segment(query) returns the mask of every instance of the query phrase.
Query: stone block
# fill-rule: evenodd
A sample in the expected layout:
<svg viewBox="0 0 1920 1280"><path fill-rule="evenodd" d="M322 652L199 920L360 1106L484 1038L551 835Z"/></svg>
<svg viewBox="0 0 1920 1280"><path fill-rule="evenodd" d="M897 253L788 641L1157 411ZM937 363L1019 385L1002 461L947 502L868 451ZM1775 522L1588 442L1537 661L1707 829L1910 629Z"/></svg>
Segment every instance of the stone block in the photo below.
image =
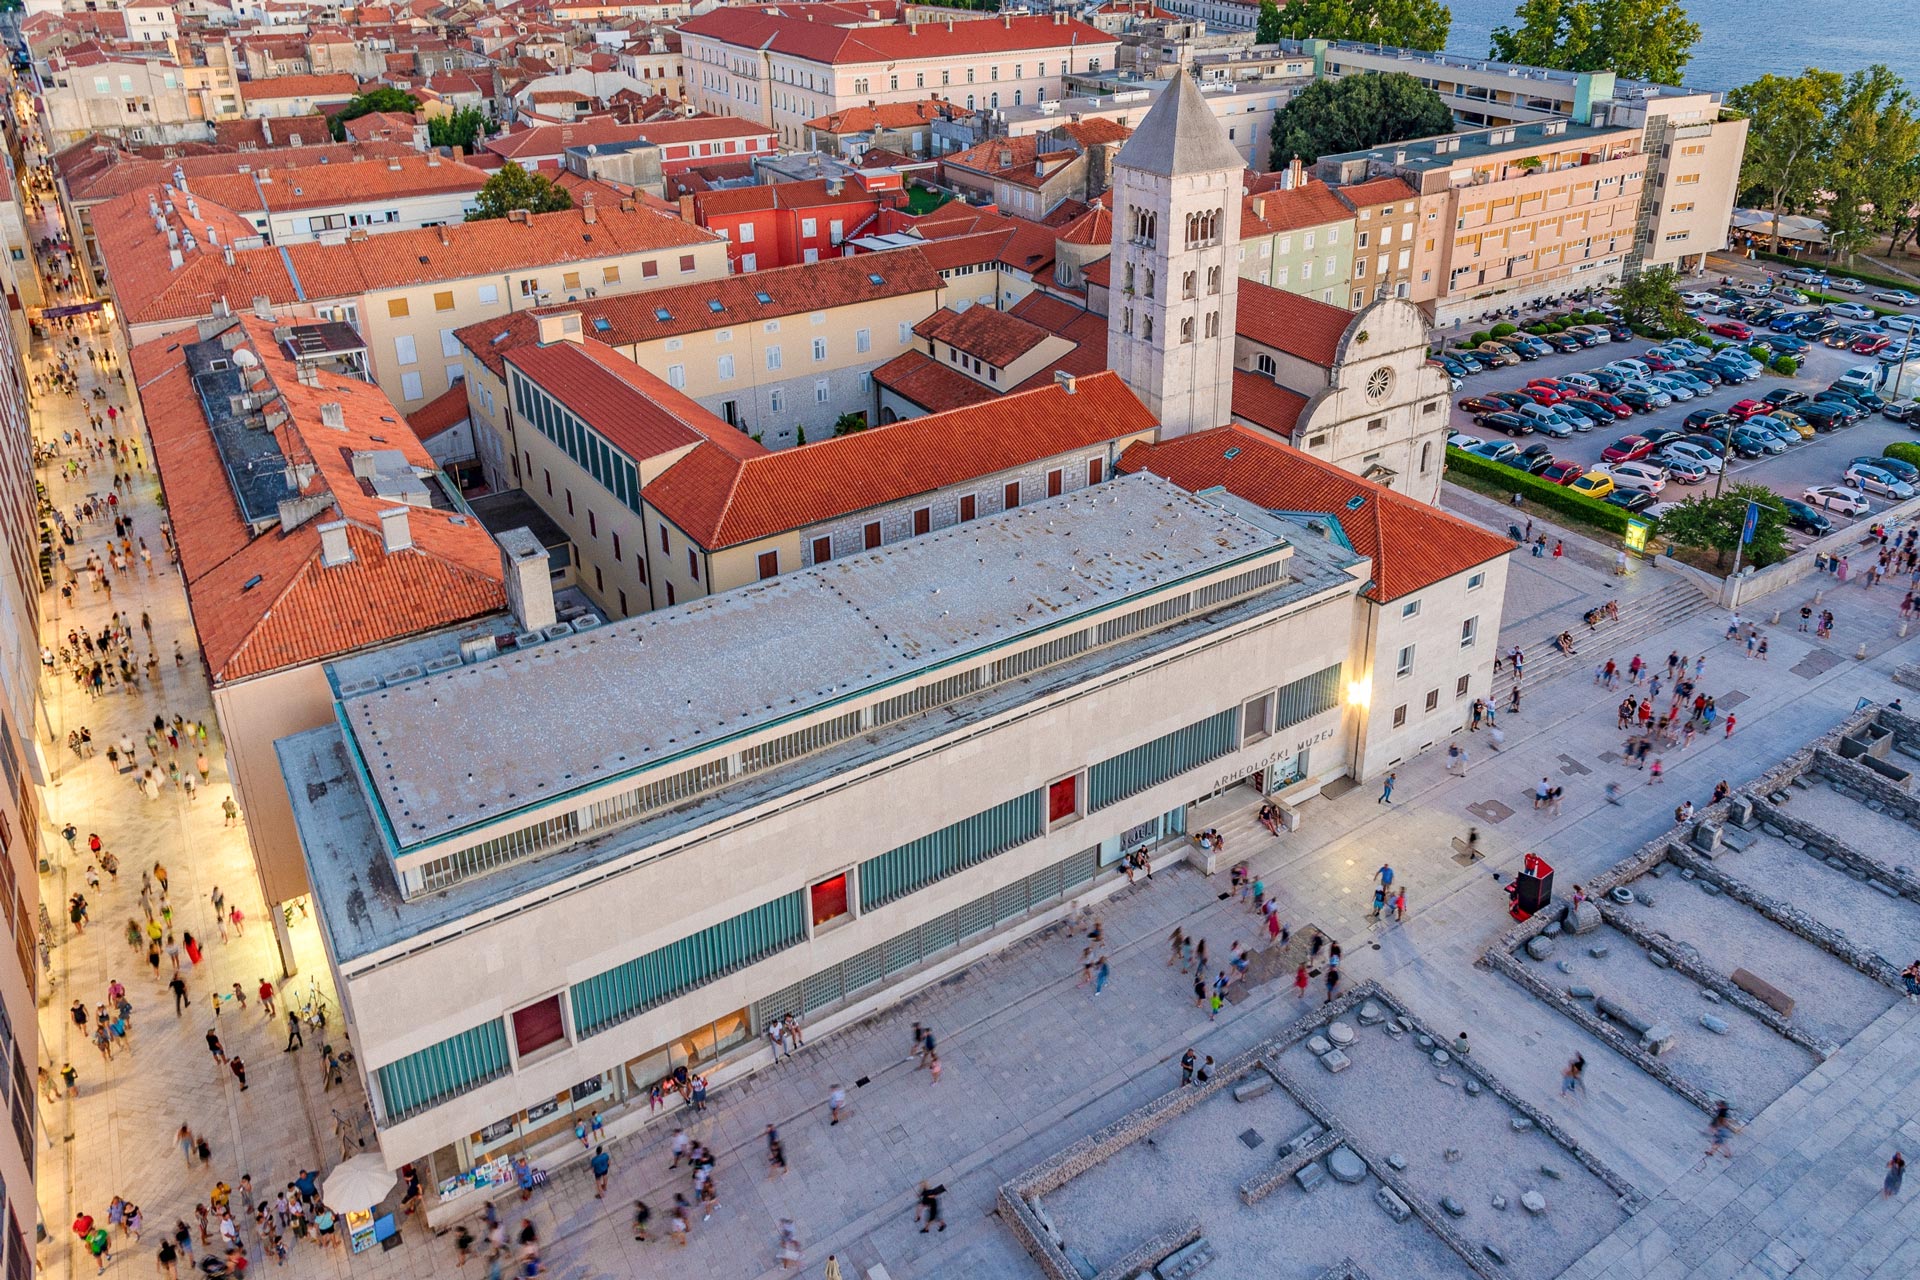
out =
<svg viewBox="0 0 1920 1280"><path fill-rule="evenodd" d="M1327 1169L1337 1181L1349 1184L1355 1184L1365 1180L1368 1173L1365 1163L1353 1152L1344 1145L1334 1149L1327 1157Z"/></svg>
<svg viewBox="0 0 1920 1280"><path fill-rule="evenodd" d="M1438 1082L1450 1088L1456 1088L1461 1086L1462 1082L1461 1078L1446 1072L1437 1072L1435 1077Z"/></svg>
<svg viewBox="0 0 1920 1280"><path fill-rule="evenodd" d="M1729 1034L1729 1027L1726 1020L1712 1014L1702 1014L1699 1019L1700 1024L1706 1029L1715 1034L1723 1036Z"/></svg>
<svg viewBox="0 0 1920 1280"><path fill-rule="evenodd" d="M1868 886L1888 897L1897 898L1901 896L1899 890L1876 879L1868 879Z"/></svg>
<svg viewBox="0 0 1920 1280"><path fill-rule="evenodd" d="M1735 827L1729 826L1722 831L1722 841L1725 847L1732 849L1737 852L1750 848L1756 843L1756 838L1748 831Z"/></svg>
<svg viewBox="0 0 1920 1280"><path fill-rule="evenodd" d="M1537 1215L1545 1212L1547 1208L1547 1203L1544 1196L1537 1190L1529 1189L1520 1197L1522 1207L1530 1213Z"/></svg>
<svg viewBox="0 0 1920 1280"><path fill-rule="evenodd" d="M1294 1173L1294 1179L1299 1187L1306 1192L1313 1192L1326 1178L1325 1168L1317 1161L1307 1164Z"/></svg>
<svg viewBox="0 0 1920 1280"><path fill-rule="evenodd" d="M1720 993L1710 988L1702 988L1700 992L1701 997L1711 1003L1721 1003L1723 998Z"/></svg>
<svg viewBox="0 0 1920 1280"><path fill-rule="evenodd" d="M1665 955L1657 951L1648 951L1648 960L1656 967L1664 969L1670 967L1671 963Z"/></svg>
<svg viewBox="0 0 1920 1280"><path fill-rule="evenodd" d="M1610 955L1610 948L1605 945L1596 945L1588 948L1588 954L1595 959L1603 959Z"/></svg>
<svg viewBox="0 0 1920 1280"><path fill-rule="evenodd" d="M1083 1280L1091 1280L1099 1274L1099 1270L1084 1253L1072 1244L1068 1244L1064 1251L1069 1263Z"/></svg>
<svg viewBox="0 0 1920 1280"><path fill-rule="evenodd" d="M1805 850L1807 846L1804 840L1796 836L1788 834L1784 836L1785 842L1792 848L1799 850ZM1777 830L1770 830L1770 834L1778 834Z"/></svg>
<svg viewBox="0 0 1920 1280"><path fill-rule="evenodd" d="M1568 961L1563 959L1556 962L1556 969L1563 974L1571 974L1574 970L1572 964Z"/></svg>
<svg viewBox="0 0 1920 1280"><path fill-rule="evenodd" d="M1515 1116L1510 1123L1514 1132L1525 1132L1534 1129L1534 1122L1529 1116Z"/></svg>
<svg viewBox="0 0 1920 1280"><path fill-rule="evenodd" d="M1608 892L1609 898L1617 904L1626 905L1635 901L1635 895L1633 891L1625 886L1618 886Z"/></svg>
<svg viewBox="0 0 1920 1280"><path fill-rule="evenodd" d="M1270 1093L1275 1086L1274 1078L1263 1071L1255 1071L1232 1089L1232 1096L1236 1102L1248 1102Z"/></svg>
<svg viewBox="0 0 1920 1280"><path fill-rule="evenodd" d="M1283 1159L1307 1148L1325 1132L1319 1124L1312 1124L1305 1128L1286 1143L1277 1148L1278 1156Z"/></svg>
<svg viewBox="0 0 1920 1280"><path fill-rule="evenodd" d="M1745 796L1734 796L1728 804L1727 819L1729 823L1744 828L1750 827L1755 822L1755 811L1753 802Z"/></svg>
<svg viewBox="0 0 1920 1280"><path fill-rule="evenodd" d="M1572 998L1582 1000L1595 998L1595 993L1591 987L1576 984L1568 987L1568 993Z"/></svg>
<svg viewBox="0 0 1920 1280"><path fill-rule="evenodd" d="M1503 1252L1492 1243L1483 1243L1481 1247L1483 1253L1495 1263L1503 1266L1507 1265L1507 1260Z"/></svg>
<svg viewBox="0 0 1920 1280"><path fill-rule="evenodd" d="M1160 1262L1155 1269L1161 1280L1183 1280L1199 1271L1214 1259L1215 1255L1209 1243L1204 1238L1194 1241L1171 1254Z"/></svg>
<svg viewBox="0 0 1920 1280"><path fill-rule="evenodd" d="M1370 1026L1380 1024L1386 1020L1386 1012L1376 1001L1368 1000L1362 1004L1357 1015L1357 1021L1363 1026Z"/></svg>
<svg viewBox="0 0 1920 1280"><path fill-rule="evenodd" d="M1497 1211L1504 1211L1508 1206L1509 1202L1506 1196L1495 1192L1491 1197L1490 1202L1491 1207Z"/></svg>
<svg viewBox="0 0 1920 1280"><path fill-rule="evenodd" d="M1343 1048L1351 1046L1357 1037L1357 1033L1353 1025L1343 1021L1336 1021L1327 1027L1326 1032L1328 1038L1336 1047Z"/></svg>
<svg viewBox="0 0 1920 1280"><path fill-rule="evenodd" d="M1452 1061L1452 1056L1447 1050L1441 1049L1435 1049L1431 1056L1434 1063L1440 1066L1444 1066Z"/></svg>
<svg viewBox="0 0 1920 1280"><path fill-rule="evenodd" d="M1443 1210L1455 1218L1465 1217L1466 1209L1453 1197L1449 1195L1441 1198L1440 1204Z"/></svg>
<svg viewBox="0 0 1920 1280"><path fill-rule="evenodd" d="M1462 1152L1457 1148L1446 1148L1443 1152L1443 1160L1448 1163L1453 1163L1459 1161L1462 1157Z"/></svg>
<svg viewBox="0 0 1920 1280"><path fill-rule="evenodd" d="M1710 857L1721 849L1722 835L1721 828L1716 824L1703 822L1697 825L1692 834L1690 842L1696 850Z"/></svg>
<svg viewBox="0 0 1920 1280"><path fill-rule="evenodd" d="M1791 1017L1795 1006L1794 1000L1774 986L1743 968L1736 968L1731 976L1734 985L1783 1016Z"/></svg>
<svg viewBox="0 0 1920 1280"><path fill-rule="evenodd" d="M1628 1009L1606 998L1596 998L1596 1012L1629 1028L1638 1033L1644 1033L1650 1025L1647 1021Z"/></svg>
<svg viewBox="0 0 1920 1280"><path fill-rule="evenodd" d="M1404 1156L1398 1153L1390 1153L1385 1158L1388 1166L1395 1171L1402 1171L1406 1169L1407 1162Z"/></svg>
<svg viewBox="0 0 1920 1280"><path fill-rule="evenodd" d="M1416 1043L1417 1047L1424 1051L1431 1051L1435 1046L1435 1041L1430 1037L1423 1034L1416 1037Z"/></svg>
<svg viewBox="0 0 1920 1280"><path fill-rule="evenodd" d="M1333 1048L1332 1044L1323 1036L1316 1034L1307 1039L1306 1046L1309 1052L1317 1057L1325 1054Z"/></svg>
<svg viewBox="0 0 1920 1280"><path fill-rule="evenodd" d="M1720 896L1723 892L1720 886L1710 881L1702 880L1699 884L1700 889L1709 896Z"/></svg>
<svg viewBox="0 0 1920 1280"><path fill-rule="evenodd" d="M1603 922L1602 915L1597 905L1590 901L1583 901L1573 905L1568 914L1568 923L1572 933L1579 935L1591 932L1599 928Z"/></svg>
<svg viewBox="0 0 1920 1280"><path fill-rule="evenodd" d="M1674 1041L1674 1035L1671 1029L1662 1023L1648 1028L1641 1036L1640 1048L1658 1057L1672 1048Z"/></svg>
<svg viewBox="0 0 1920 1280"><path fill-rule="evenodd" d="M1539 1172L1544 1176L1556 1181L1560 1181L1564 1180L1564 1174L1561 1170L1554 1166L1548 1165L1542 1165Z"/></svg>
<svg viewBox="0 0 1920 1280"><path fill-rule="evenodd" d="M1772 823L1762 823L1761 828L1764 833L1772 837L1781 838L1785 835L1783 829Z"/></svg>
<svg viewBox="0 0 1920 1280"><path fill-rule="evenodd" d="M1377 1189L1374 1198L1376 1203L1398 1224L1407 1221L1412 1212L1409 1206L1389 1188L1382 1186Z"/></svg>
<svg viewBox="0 0 1920 1280"><path fill-rule="evenodd" d="M1552 955L1555 946L1554 939L1542 934L1534 937L1525 944L1525 950L1534 959L1538 961L1544 961Z"/></svg>
<svg viewBox="0 0 1920 1280"><path fill-rule="evenodd" d="M1552 921L1547 924L1543 930L1543 935L1549 937L1557 937L1562 931L1562 925L1560 921Z"/></svg>
<svg viewBox="0 0 1920 1280"><path fill-rule="evenodd" d="M1469 1078L1465 1081L1464 1090L1467 1095L1471 1097L1479 1097L1483 1092L1483 1087L1477 1079Z"/></svg>
<svg viewBox="0 0 1920 1280"><path fill-rule="evenodd" d="M1327 1053L1321 1056L1319 1060L1323 1066L1331 1073L1339 1073L1351 1066L1351 1059L1342 1051L1338 1049L1332 1049Z"/></svg>

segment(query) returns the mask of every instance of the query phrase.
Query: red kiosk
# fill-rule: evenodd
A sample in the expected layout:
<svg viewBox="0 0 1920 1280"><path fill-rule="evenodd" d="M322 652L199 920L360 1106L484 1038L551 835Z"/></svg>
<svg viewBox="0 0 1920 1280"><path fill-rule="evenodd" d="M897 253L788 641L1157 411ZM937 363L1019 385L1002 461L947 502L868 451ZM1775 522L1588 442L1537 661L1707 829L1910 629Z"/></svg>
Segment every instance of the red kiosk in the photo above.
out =
<svg viewBox="0 0 1920 1280"><path fill-rule="evenodd" d="M1522 872L1505 888L1510 902L1509 913L1517 921L1524 921L1547 906L1551 900L1553 868L1536 854L1528 853L1524 859Z"/></svg>

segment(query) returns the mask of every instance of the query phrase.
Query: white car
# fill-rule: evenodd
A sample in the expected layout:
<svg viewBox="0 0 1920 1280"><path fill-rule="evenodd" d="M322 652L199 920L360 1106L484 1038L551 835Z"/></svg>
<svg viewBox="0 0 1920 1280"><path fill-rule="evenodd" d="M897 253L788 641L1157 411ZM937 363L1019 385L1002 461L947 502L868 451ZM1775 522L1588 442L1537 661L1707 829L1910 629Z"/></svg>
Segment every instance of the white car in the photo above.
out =
<svg viewBox="0 0 1920 1280"><path fill-rule="evenodd" d="M1560 381L1588 392L1600 391L1599 382L1589 374L1583 373L1560 374Z"/></svg>
<svg viewBox="0 0 1920 1280"><path fill-rule="evenodd" d="M1840 486L1825 485L1810 487L1804 491L1802 500L1809 505L1852 517L1866 516L1871 511L1870 504L1858 491Z"/></svg>
<svg viewBox="0 0 1920 1280"><path fill-rule="evenodd" d="M1703 464L1688 459L1673 457L1664 457L1657 452L1649 461L1660 464L1665 470L1668 478L1677 483L1689 485L1703 483L1710 474Z"/></svg>
<svg viewBox="0 0 1920 1280"><path fill-rule="evenodd" d="M1844 474L1843 480L1849 486L1880 496L1903 500L1914 496L1913 486L1895 476L1892 472L1863 464L1854 464Z"/></svg>
<svg viewBox="0 0 1920 1280"><path fill-rule="evenodd" d="M1903 289L1894 289L1874 293L1872 297L1873 301L1904 307L1920 304L1920 296Z"/></svg>
<svg viewBox="0 0 1920 1280"><path fill-rule="evenodd" d="M1481 439L1466 433L1456 431L1450 433L1447 440L1449 446L1465 449L1469 449L1481 443Z"/></svg>
<svg viewBox="0 0 1920 1280"><path fill-rule="evenodd" d="M1604 468L1612 478L1617 488L1638 490L1657 495L1665 488L1665 471L1660 465L1650 462L1635 461L1618 463Z"/></svg>
<svg viewBox="0 0 1920 1280"><path fill-rule="evenodd" d="M1893 332L1904 332L1920 328L1920 315L1902 313L1883 317L1879 321L1879 327L1885 330Z"/></svg>
<svg viewBox="0 0 1920 1280"><path fill-rule="evenodd" d="M1868 287L1863 281L1850 277L1834 277L1828 287L1835 291L1853 294L1862 294L1868 292Z"/></svg>
<svg viewBox="0 0 1920 1280"><path fill-rule="evenodd" d="M1718 299L1716 295L1702 291L1695 291L1682 294L1681 301L1690 308L1700 308L1707 307Z"/></svg>
<svg viewBox="0 0 1920 1280"><path fill-rule="evenodd" d="M1690 440L1675 440L1667 443L1653 456L1660 461L1682 461L1703 467L1709 474L1717 474L1722 470L1723 460L1718 453Z"/></svg>
<svg viewBox="0 0 1920 1280"><path fill-rule="evenodd" d="M1876 313L1867 305L1851 303L1831 303L1826 306L1827 313L1836 317L1864 321L1873 320Z"/></svg>

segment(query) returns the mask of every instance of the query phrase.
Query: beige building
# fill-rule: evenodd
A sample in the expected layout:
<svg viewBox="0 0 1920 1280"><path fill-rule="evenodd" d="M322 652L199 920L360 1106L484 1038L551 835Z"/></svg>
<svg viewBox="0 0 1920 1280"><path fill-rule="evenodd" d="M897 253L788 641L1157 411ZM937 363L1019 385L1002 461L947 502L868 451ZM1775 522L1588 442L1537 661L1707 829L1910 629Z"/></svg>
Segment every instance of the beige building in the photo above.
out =
<svg viewBox="0 0 1920 1280"><path fill-rule="evenodd" d="M379 389L353 376L365 357L358 334L344 324L219 316L133 348L131 361L160 479L166 486L179 560L236 792L286 972L296 967L278 905L309 893L286 793L271 756L273 739L326 722L332 697L322 662L502 611L506 604L500 551ZM358 599L363 607L343 611L341 598Z"/></svg>
<svg viewBox="0 0 1920 1280"><path fill-rule="evenodd" d="M1306 179L1297 162L1290 170L1253 181L1251 194L1242 197L1238 269L1240 277L1337 306L1346 303L1350 289L1356 233L1356 210L1325 183Z"/></svg>
<svg viewBox="0 0 1920 1280"><path fill-rule="evenodd" d="M50 56L41 91L44 128L49 145L57 148L95 133L141 146L197 140L206 136L203 116L190 101L185 74L168 47L122 48L109 52L91 43Z"/></svg>
<svg viewBox="0 0 1920 1280"><path fill-rule="evenodd" d="M166 186L130 191L95 210L95 233L120 322L137 344L211 313L219 299L254 300L281 315L315 313L354 325L366 339L369 367L382 390L405 411L423 407L464 374L457 329L535 307L720 277L727 273L726 244L720 237L632 200L563 211L373 235L355 228L341 242L247 247L257 230L249 219L196 197L198 218L188 206L189 194ZM155 233L156 218L166 222L171 238Z"/></svg>
<svg viewBox="0 0 1920 1280"><path fill-rule="evenodd" d="M848 15L844 26L812 14L786 14L774 8L723 6L679 24L689 100L701 110L751 119L774 127L785 145L798 148L806 141L808 122L852 106L924 100L931 95L962 103L970 94L983 110L1021 106L1061 97L1068 76L1113 68L1118 40L1065 14L879 23L859 22Z"/></svg>

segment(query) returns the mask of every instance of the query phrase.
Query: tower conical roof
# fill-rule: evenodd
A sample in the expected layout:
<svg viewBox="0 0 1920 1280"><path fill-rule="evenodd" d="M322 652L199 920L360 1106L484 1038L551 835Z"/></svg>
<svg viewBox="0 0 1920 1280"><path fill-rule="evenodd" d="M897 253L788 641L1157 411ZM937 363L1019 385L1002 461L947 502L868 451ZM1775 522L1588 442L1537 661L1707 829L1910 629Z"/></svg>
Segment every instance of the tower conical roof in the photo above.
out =
<svg viewBox="0 0 1920 1280"><path fill-rule="evenodd" d="M1115 158L1116 165L1164 176L1244 169L1246 162L1231 143L1192 77L1182 70L1160 96Z"/></svg>

